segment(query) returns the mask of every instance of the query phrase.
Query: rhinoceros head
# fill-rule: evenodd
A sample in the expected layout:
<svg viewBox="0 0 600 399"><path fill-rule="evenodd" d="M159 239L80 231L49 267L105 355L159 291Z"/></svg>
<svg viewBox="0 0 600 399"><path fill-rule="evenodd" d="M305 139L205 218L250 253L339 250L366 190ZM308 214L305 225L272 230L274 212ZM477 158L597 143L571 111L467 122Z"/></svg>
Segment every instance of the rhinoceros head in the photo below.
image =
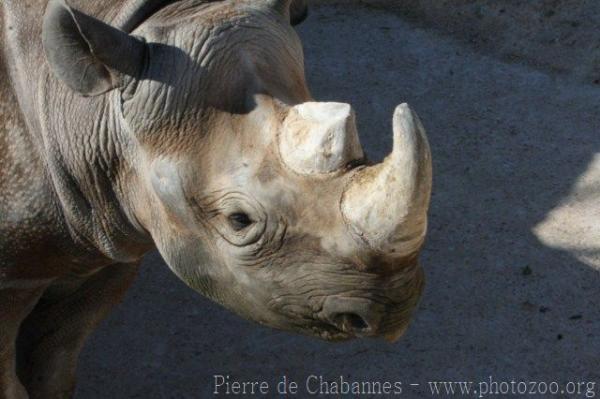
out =
<svg viewBox="0 0 600 399"><path fill-rule="evenodd" d="M301 43L289 23L290 1L180 1L157 12L130 35L69 8L59 1L52 2L46 18L45 45L52 71L71 88L85 95L109 95L117 116L120 134L127 139L132 159L131 189L136 218L153 239L171 269L193 288L239 314L269 326L306 333L333 340L364 336L398 337L404 330L423 288L423 274L417 258L425 237L431 184L431 158L425 132L416 114L406 105L397 106L393 119L394 145L390 155L379 165L366 161L357 133L354 110L348 104L314 102L306 88ZM65 64L62 52L76 51L86 70ZM56 37L71 37L71 45L65 47Z"/></svg>

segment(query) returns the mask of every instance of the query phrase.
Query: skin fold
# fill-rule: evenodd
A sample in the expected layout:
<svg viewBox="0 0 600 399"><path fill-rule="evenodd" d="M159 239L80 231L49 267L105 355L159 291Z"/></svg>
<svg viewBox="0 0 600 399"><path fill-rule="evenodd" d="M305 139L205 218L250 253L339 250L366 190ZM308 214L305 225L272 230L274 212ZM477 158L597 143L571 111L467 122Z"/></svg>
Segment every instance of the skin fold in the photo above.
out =
<svg viewBox="0 0 600 399"><path fill-rule="evenodd" d="M292 26L307 16L305 1L195 0L165 1L4 0L0 6L2 28L0 70L0 398L71 398L78 355L88 335L121 299L134 279L143 254L157 248L172 271L190 287L240 315L264 325L336 341L366 336L398 337L405 329L423 289L423 274L417 258L424 240L431 179L429 148L419 119L406 105L398 108L395 118L395 148L387 161L373 166L362 154L350 106L314 102L305 82L302 46ZM281 152L283 141L302 150Z"/></svg>

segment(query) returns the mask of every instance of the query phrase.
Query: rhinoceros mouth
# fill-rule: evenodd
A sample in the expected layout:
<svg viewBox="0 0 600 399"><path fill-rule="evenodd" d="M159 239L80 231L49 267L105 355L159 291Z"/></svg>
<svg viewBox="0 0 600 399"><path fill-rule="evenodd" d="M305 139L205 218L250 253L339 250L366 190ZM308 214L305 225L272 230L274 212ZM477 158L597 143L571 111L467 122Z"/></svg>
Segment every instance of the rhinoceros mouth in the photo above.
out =
<svg viewBox="0 0 600 399"><path fill-rule="evenodd" d="M382 338L388 342L393 343L399 340L407 330L411 320L407 320L394 324L393 328L391 328L376 332L364 332L349 330L330 325L325 324L313 327L308 334L330 342L342 342L356 339L375 338Z"/></svg>
<svg viewBox="0 0 600 399"><path fill-rule="evenodd" d="M360 338L362 337L349 331L345 331L333 325L328 324L324 323L320 324L313 327L308 331L305 331L305 334L312 336L317 337L326 341L335 342L342 342Z"/></svg>

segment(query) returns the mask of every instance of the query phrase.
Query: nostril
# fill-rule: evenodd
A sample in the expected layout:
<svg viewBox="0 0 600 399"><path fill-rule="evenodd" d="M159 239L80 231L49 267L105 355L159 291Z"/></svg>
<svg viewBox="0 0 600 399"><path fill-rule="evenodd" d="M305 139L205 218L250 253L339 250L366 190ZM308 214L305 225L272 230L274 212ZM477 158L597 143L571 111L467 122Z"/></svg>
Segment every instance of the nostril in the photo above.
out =
<svg viewBox="0 0 600 399"><path fill-rule="evenodd" d="M342 329L346 331L359 332L365 332L369 329L369 325L364 318L354 313L342 313L337 315L336 319L337 323Z"/></svg>
<svg viewBox="0 0 600 399"><path fill-rule="evenodd" d="M367 322L360 316L356 314L351 313L346 316L351 327L356 330L363 330L368 328L369 326Z"/></svg>
<svg viewBox="0 0 600 399"><path fill-rule="evenodd" d="M323 321L343 332L347 335L364 337L377 335L384 309L375 302L366 299L332 295L326 298L323 304L322 312L320 315Z"/></svg>

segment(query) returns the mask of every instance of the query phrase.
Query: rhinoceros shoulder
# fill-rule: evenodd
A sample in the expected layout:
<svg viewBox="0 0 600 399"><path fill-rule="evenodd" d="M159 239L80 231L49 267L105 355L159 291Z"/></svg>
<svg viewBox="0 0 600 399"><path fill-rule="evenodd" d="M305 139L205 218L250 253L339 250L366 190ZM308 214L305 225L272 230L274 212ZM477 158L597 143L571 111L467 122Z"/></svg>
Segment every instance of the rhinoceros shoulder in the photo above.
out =
<svg viewBox="0 0 600 399"><path fill-rule="evenodd" d="M18 279L24 276L45 276L49 270L39 270L42 259L48 255L48 248L65 239L67 234L58 213L40 153L28 129L9 76L4 36L0 34L0 255L0 285L11 279ZM5 3L0 9L0 32L4 32L4 21ZM51 260L44 267L53 264Z"/></svg>

